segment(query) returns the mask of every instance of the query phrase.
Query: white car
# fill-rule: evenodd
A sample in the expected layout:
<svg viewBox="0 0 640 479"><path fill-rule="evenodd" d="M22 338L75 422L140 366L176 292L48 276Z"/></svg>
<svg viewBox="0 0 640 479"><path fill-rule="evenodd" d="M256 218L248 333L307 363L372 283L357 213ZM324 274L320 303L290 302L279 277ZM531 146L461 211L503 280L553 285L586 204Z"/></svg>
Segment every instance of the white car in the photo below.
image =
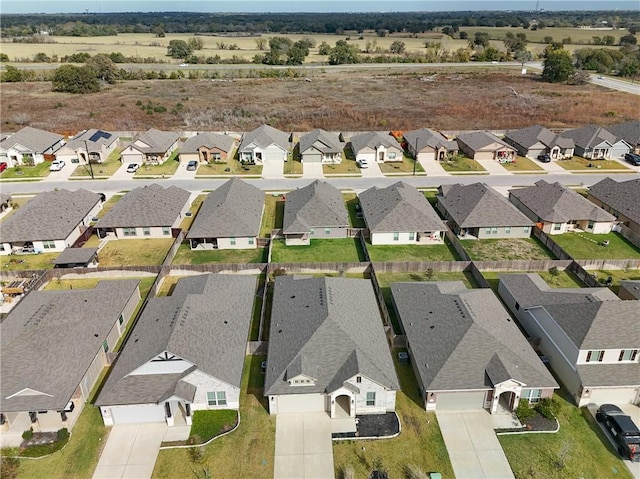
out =
<svg viewBox="0 0 640 479"><path fill-rule="evenodd" d="M366 159L359 159L358 161L357 159L357 164L361 169L365 169L368 168L368 163Z"/></svg>
<svg viewBox="0 0 640 479"><path fill-rule="evenodd" d="M132 164L128 164L126 171L129 173L134 173L139 169L139 165L136 163L130 163Z"/></svg>
<svg viewBox="0 0 640 479"><path fill-rule="evenodd" d="M54 160L51 165L50 168L50 172L59 171L65 166L65 164L64 160Z"/></svg>

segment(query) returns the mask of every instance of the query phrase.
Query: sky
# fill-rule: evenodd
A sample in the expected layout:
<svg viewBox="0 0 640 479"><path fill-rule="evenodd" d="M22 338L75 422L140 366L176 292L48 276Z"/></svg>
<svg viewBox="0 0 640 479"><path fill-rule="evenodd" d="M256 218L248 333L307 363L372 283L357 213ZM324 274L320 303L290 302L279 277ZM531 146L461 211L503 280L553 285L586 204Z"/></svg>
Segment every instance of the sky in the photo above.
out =
<svg viewBox="0 0 640 479"><path fill-rule="evenodd" d="M91 13L184 11L196 12L335 12L445 11L478 10L535 10L537 5L547 11L560 10L638 10L640 6L639 0L509 0L453 0L449 1L437 0L346 0L342 1L294 0L259 0L247 1L211 0L207 1L201 0L170 1L164 0L132 0L128 1L110 0L0 0L0 13L81 13L87 10Z"/></svg>

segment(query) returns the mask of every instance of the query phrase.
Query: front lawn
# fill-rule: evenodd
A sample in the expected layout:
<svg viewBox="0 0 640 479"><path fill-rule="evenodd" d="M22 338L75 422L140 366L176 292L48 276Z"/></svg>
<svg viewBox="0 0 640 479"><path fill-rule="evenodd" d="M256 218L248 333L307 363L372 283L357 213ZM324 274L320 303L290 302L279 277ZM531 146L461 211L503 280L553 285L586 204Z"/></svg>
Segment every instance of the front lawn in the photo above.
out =
<svg viewBox="0 0 640 479"><path fill-rule="evenodd" d="M492 239L470 240L460 240L463 247L472 260L481 261L524 260L536 260L555 259L552 253L548 250L536 238L515 238L513 239Z"/></svg>
<svg viewBox="0 0 640 479"><path fill-rule="evenodd" d="M481 164L474 160L469 158L460 156L456 156L449 160L445 161L441 161L439 164L443 167L445 171L452 172L486 172L485 168L481 166Z"/></svg>
<svg viewBox="0 0 640 479"><path fill-rule="evenodd" d="M355 193L343 193L342 195L348 211L350 226L354 228L365 228L365 222L361 212L359 217L358 212L356 208L360 203L358 198Z"/></svg>
<svg viewBox="0 0 640 479"><path fill-rule="evenodd" d="M34 166L20 166L8 168L0 175L0 180L7 179L41 178L46 177L50 174L50 170L51 162L45 161Z"/></svg>
<svg viewBox="0 0 640 479"><path fill-rule="evenodd" d="M112 240L108 241L104 248L98 254L98 258L100 266L136 266L161 265L174 239L170 238L154 239L146 238L144 239L132 239Z"/></svg>
<svg viewBox="0 0 640 479"><path fill-rule="evenodd" d="M50 269L54 266L53 262L60 253L54 253L25 254L15 255L17 254L0 256L0 269L5 270L35 270Z"/></svg>
<svg viewBox="0 0 640 479"><path fill-rule="evenodd" d="M283 194L275 193L267 193L265 196L265 205L260 232L260 237L264 238L269 237L273 229L281 229L283 224L284 206L285 202Z"/></svg>
<svg viewBox="0 0 640 479"><path fill-rule="evenodd" d="M198 169L196 173L196 177L203 176L236 176L240 175L245 176L262 176L262 165L243 165L236 158L230 159L225 163L220 162L218 163L214 163L202 164Z"/></svg>
<svg viewBox="0 0 640 479"><path fill-rule="evenodd" d="M347 238L343 239L311 239L310 245L294 246L286 246L284 239L273 241L271 263L299 263L340 262L355 262L364 261L364 254L360 242L357 238Z"/></svg>
<svg viewBox="0 0 640 479"><path fill-rule="evenodd" d="M355 159L347 158L343 152L343 158L341 163L331 164L323 164L323 173L326 175L338 175L347 174L351 176L362 176L361 170L357 166Z"/></svg>
<svg viewBox="0 0 640 479"><path fill-rule="evenodd" d="M515 476L520 479L532 477L553 479L576 478L628 478L632 477L600 428L586 408L578 409L561 393L554 395L554 401L559 402L560 408L557 418L560 424L559 432L552 434L534 434L500 435L498 438Z"/></svg>
<svg viewBox="0 0 640 479"><path fill-rule="evenodd" d="M555 235L551 236L552 240L556 243L575 259L635 259L640 258L640 250L619 234L614 232L607 234L595 234L579 232L573 232L560 235ZM605 241L609 241L608 246L603 246L601 243Z"/></svg>
<svg viewBox="0 0 640 479"><path fill-rule="evenodd" d="M575 156L569 159L558 160L557 164L567 170L584 170L597 172L597 169L618 170L630 170L626 166L614 160L590 160L576 156Z"/></svg>
<svg viewBox="0 0 640 479"><path fill-rule="evenodd" d="M202 250L192 251L186 242L180 246L176 255L173 260L173 264L189 264L193 265L211 263L267 263L267 251L265 248L245 249L232 249Z"/></svg>
<svg viewBox="0 0 640 479"><path fill-rule="evenodd" d="M103 163L92 163L90 168L89 164L82 165L78 165L71 176L74 177L82 177L91 176L91 170L93 170L94 176L112 176L122 165L120 158L120 154L123 148L117 147Z"/></svg>
<svg viewBox="0 0 640 479"><path fill-rule="evenodd" d="M301 161L296 159L292 159L291 155L285 163L284 162L283 173L285 175L303 175L303 165Z"/></svg>
<svg viewBox="0 0 640 479"><path fill-rule="evenodd" d="M457 261L458 259L456 254L452 247L447 243L443 244L423 245L373 245L367 244L367 248L371 261L383 262L418 261L430 261L434 262L445 261Z"/></svg>
<svg viewBox="0 0 640 479"><path fill-rule="evenodd" d="M161 164L156 165L148 164L142 164L138 170L134 173L134 178L138 178L150 176L172 176L177 170L179 166L178 153L176 149L166 161Z"/></svg>
<svg viewBox="0 0 640 479"><path fill-rule="evenodd" d="M208 441L212 438L230 430L237 424L237 412L233 410L199 410L194 412L192 422L189 439L194 441L195 444L200 444Z"/></svg>
<svg viewBox="0 0 640 479"><path fill-rule="evenodd" d="M553 288L581 288L585 286L579 278L569 271L563 270L558 270L556 274L546 271L513 272L514 274L533 273L539 274L546 283ZM481 271L482 275L489 283L492 289L497 292L499 283L499 275L506 274L510 274L507 272L490 272Z"/></svg>
<svg viewBox="0 0 640 479"><path fill-rule="evenodd" d="M415 173L424 173L424 169L419 162L415 162L413 158L403 155L403 158L401 162L391 162L379 163L380 170L384 174L393 173L408 174L412 174L415 166Z"/></svg>
<svg viewBox="0 0 640 479"><path fill-rule="evenodd" d="M526 157L518 156L514 162L510 163L505 163L501 165L506 169L515 173L523 171L540 171L544 170L540 165L536 163L532 160Z"/></svg>

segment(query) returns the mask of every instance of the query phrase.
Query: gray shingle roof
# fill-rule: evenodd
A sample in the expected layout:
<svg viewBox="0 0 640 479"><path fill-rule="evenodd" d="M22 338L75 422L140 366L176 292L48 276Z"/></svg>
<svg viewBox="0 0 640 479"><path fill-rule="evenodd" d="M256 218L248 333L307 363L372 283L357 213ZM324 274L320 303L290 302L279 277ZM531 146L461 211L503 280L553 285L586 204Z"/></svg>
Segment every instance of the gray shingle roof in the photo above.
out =
<svg viewBox="0 0 640 479"><path fill-rule="evenodd" d="M349 227L348 215L342 195L338 189L326 182L317 180L307 186L287 193L285 203L283 219L283 230L284 234L309 232L313 227Z"/></svg>
<svg viewBox="0 0 640 479"><path fill-rule="evenodd" d="M180 153L197 153L200 147L205 147L210 149L215 147L227 153L231 150L235 142L234 138L227 135L223 135L210 132L203 132L205 133L200 133L190 138L180 146Z"/></svg>
<svg viewBox="0 0 640 479"><path fill-rule="evenodd" d="M178 218L190 196L189 192L175 186L164 188L156 183L148 186L135 188L124 195L96 224L96 228L139 227L148 227L171 226Z"/></svg>
<svg viewBox="0 0 640 479"><path fill-rule="evenodd" d="M640 281L619 281L620 288L625 290L636 299L640 301Z"/></svg>
<svg viewBox="0 0 640 479"><path fill-rule="evenodd" d="M530 387L542 388L558 386L491 289L467 289L461 281L431 283L425 282L403 283L391 283L391 290L393 299L413 354L412 362L420 375L425 388L430 391L443 391L487 388L511 378L519 381Z"/></svg>
<svg viewBox="0 0 640 479"><path fill-rule="evenodd" d="M343 382L359 373L391 390L398 390L399 386L383 329L377 304L371 283L367 280L343 278L304 278L289 276L279 276L275 284L271 320L268 361L265 382L265 395L308 393L328 393L342 386ZM289 386L286 380L300 373L306 374L316 379L315 386Z"/></svg>
<svg viewBox="0 0 640 479"><path fill-rule="evenodd" d="M260 231L262 214L264 209L265 197L261 190L237 178L233 178L209 194L202 204L187 235L187 238L247 237L257 237Z"/></svg>
<svg viewBox="0 0 640 479"><path fill-rule="evenodd" d="M28 126L11 135L0 143L0 149L8 150L16 145L20 145L35 153L41 153L56 145L59 141L63 139L62 135L57 134Z"/></svg>
<svg viewBox="0 0 640 479"><path fill-rule="evenodd" d="M101 150L103 145L107 147L120 138L116 134L96 129L90 129L79 133L67 142L64 146L73 150L80 149L85 150L85 141L90 151Z"/></svg>
<svg viewBox="0 0 640 479"><path fill-rule="evenodd" d="M577 365L577 370L584 388L593 387L603 387L612 386L616 387L625 386L638 386L640 383L640 365L637 363L617 363L609 364L598 363L594 364L583 364Z"/></svg>
<svg viewBox="0 0 640 479"><path fill-rule="evenodd" d="M396 148L402 151L402 147L394 137L387 133L377 132L368 132L352 136L350 140L353 153L356 154L366 147L375 149L381 146L388 148Z"/></svg>
<svg viewBox="0 0 640 479"><path fill-rule="evenodd" d="M20 411L61 410L71 398L87 370L130 299L138 290L138 280L100 281L96 288L52 291L32 291L20 301L0 325L1 337L1 354L2 396L0 400L1 412ZM27 387L43 394L17 396L7 399Z"/></svg>
<svg viewBox="0 0 640 479"><path fill-rule="evenodd" d="M400 181L385 188L373 187L361 193L359 198L365 220L368 228L373 232L430 231L441 231L447 228L423 194L414 187Z"/></svg>
<svg viewBox="0 0 640 479"><path fill-rule="evenodd" d="M615 135L603 128L595 125L588 125L583 127L565 131L561 133L561 137L572 139L576 146L586 149L592 148L604 141L606 141L613 145L617 141Z"/></svg>
<svg viewBox="0 0 640 479"><path fill-rule="evenodd" d="M509 131L506 133L504 138L507 143L510 139L513 144L517 144L527 149L539 142L548 148L553 148L554 146L558 146L562 148L573 148L574 144L572 138L564 138L556 134L544 127L539 125L534 125L522 129Z"/></svg>
<svg viewBox="0 0 640 479"><path fill-rule="evenodd" d="M299 143L299 150L301 155L317 142L319 143L316 147L323 153L338 153L342 152L344 145L339 139L338 134L326 132L325 130L320 129L316 129L301 137Z"/></svg>
<svg viewBox="0 0 640 479"><path fill-rule="evenodd" d="M441 186L437 198L454 222L461 228L513 226L532 226L533 222L521 212L503 196L484 183L475 183L470 185L464 185L458 184Z"/></svg>
<svg viewBox="0 0 640 479"><path fill-rule="evenodd" d="M514 148L490 132L484 131L475 131L477 132L462 133L457 135L456 139L459 145L463 144L468 146L472 151L479 151L494 143L497 143L503 147L514 150Z"/></svg>
<svg viewBox="0 0 640 479"><path fill-rule="evenodd" d="M605 178L589 188L589 193L602 202L625 216L634 222L640 225L640 179L634 179L622 182L618 182L610 178Z"/></svg>
<svg viewBox="0 0 640 479"><path fill-rule="evenodd" d="M589 220L601 222L614 221L615 217L597 206L579 194L557 182L551 184L541 179L534 186L509 190L510 195L516 198L528 208L544 222L566 222L574 220Z"/></svg>
<svg viewBox="0 0 640 479"><path fill-rule="evenodd" d="M196 369L235 387L240 387L257 281L255 276L207 274L188 277L179 280L171 296L154 298L149 301L125 345L96 403L102 405L157 403L176 392L186 394L189 388L179 385L180 380ZM134 375L130 373L166 351L193 364L191 368L181 373Z"/></svg>
<svg viewBox="0 0 640 479"><path fill-rule="evenodd" d="M90 212L100 200L100 195L83 189L71 191L65 189L41 193L32 199L25 205L20 208L10 217L3 221L0 230L0 242L14 242L48 240L65 240Z"/></svg>
<svg viewBox="0 0 640 479"><path fill-rule="evenodd" d="M265 124L243 135L239 150L242 151L252 143L261 148L266 148L273 143L284 150L288 150L290 146L289 138L288 134Z"/></svg>
<svg viewBox="0 0 640 479"><path fill-rule="evenodd" d="M158 130L152 128L137 137L135 141L140 141L147 145L146 147L136 145L134 141L131 146L144 153L150 154L155 153L164 153L180 138L180 134L176 132L167 132Z"/></svg>
<svg viewBox="0 0 640 479"><path fill-rule="evenodd" d="M640 145L640 120L631 120L626 122L613 125L607 128L608 131L615 135L618 140L621 139L625 141L632 146Z"/></svg>
<svg viewBox="0 0 640 479"><path fill-rule="evenodd" d="M57 256L53 263L56 265L62 265L73 264L88 263L92 261L97 254L98 248L65 248L61 254Z"/></svg>
<svg viewBox="0 0 640 479"><path fill-rule="evenodd" d="M445 148L448 150L458 150L458 143L454 140L448 140L445 136L440 133L427 128L423 128L416 130L408 131L403 134L404 140L410 145L415 148L417 141L417 150L420 151L426 147L435 148Z"/></svg>

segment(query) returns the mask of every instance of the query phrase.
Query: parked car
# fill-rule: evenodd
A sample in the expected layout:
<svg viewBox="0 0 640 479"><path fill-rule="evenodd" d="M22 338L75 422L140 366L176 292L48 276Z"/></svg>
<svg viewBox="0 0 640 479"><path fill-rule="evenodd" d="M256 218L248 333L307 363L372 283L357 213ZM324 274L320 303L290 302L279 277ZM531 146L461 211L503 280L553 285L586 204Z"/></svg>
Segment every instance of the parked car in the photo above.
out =
<svg viewBox="0 0 640 479"><path fill-rule="evenodd" d="M635 166L640 166L640 156L639 154L631 153L626 153L624 157L626 161Z"/></svg>
<svg viewBox="0 0 640 479"><path fill-rule="evenodd" d="M129 173L134 173L139 169L139 165L136 163L130 163L132 164L128 164L127 169L126 171Z"/></svg>
<svg viewBox="0 0 640 479"><path fill-rule="evenodd" d="M7 167L7 163L5 162L0 162L0 173L4 171Z"/></svg>
<svg viewBox="0 0 640 479"><path fill-rule="evenodd" d="M187 171L196 171L198 166L198 161L194 160L188 162L187 167L186 166Z"/></svg>
<svg viewBox="0 0 640 479"><path fill-rule="evenodd" d="M356 161L357 165L362 169L364 169L368 168L368 163L366 159L360 159Z"/></svg>
<svg viewBox="0 0 640 479"><path fill-rule="evenodd" d="M549 154L541 154L537 157L539 161L546 163L551 161L551 158Z"/></svg>
<svg viewBox="0 0 640 479"><path fill-rule="evenodd" d="M636 462L640 462L640 430L628 415L625 414L618 406L611 404L602 404L596 412L596 417L597 421L603 423L606 429L610 434L617 446L618 452L622 457Z"/></svg>
<svg viewBox="0 0 640 479"><path fill-rule="evenodd" d="M51 165L49 169L53 172L56 171L60 171L65 165L65 161L63 160L54 160Z"/></svg>

